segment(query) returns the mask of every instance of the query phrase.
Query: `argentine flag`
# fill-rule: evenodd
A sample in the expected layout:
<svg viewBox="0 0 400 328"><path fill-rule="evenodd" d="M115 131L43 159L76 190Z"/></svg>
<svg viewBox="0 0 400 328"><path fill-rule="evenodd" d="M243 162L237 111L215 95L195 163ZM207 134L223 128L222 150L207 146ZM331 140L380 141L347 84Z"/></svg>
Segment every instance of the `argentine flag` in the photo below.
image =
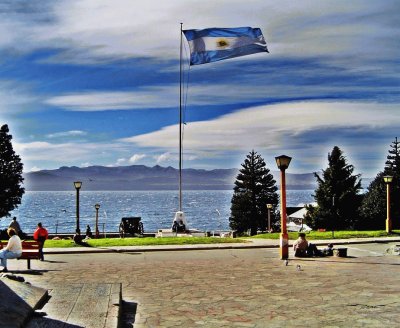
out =
<svg viewBox="0 0 400 328"><path fill-rule="evenodd" d="M183 32L189 44L191 54L190 65L197 65L242 56L262 52L268 52L267 45L260 29L259 28L243 27L236 28L211 28L199 30L184 30Z"/></svg>

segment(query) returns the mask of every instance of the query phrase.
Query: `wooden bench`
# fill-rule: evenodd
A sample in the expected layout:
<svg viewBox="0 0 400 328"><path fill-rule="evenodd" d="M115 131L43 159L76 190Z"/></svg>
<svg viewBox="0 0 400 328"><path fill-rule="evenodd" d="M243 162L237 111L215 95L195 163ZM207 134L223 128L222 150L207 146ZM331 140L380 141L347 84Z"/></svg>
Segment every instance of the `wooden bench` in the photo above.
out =
<svg viewBox="0 0 400 328"><path fill-rule="evenodd" d="M18 260L22 259L26 259L27 261L27 268L31 270L31 265L30 260L33 259L39 259L39 243L36 241L22 241L22 254L18 259L17 257ZM1 249L7 245L7 242L0 242L0 249Z"/></svg>

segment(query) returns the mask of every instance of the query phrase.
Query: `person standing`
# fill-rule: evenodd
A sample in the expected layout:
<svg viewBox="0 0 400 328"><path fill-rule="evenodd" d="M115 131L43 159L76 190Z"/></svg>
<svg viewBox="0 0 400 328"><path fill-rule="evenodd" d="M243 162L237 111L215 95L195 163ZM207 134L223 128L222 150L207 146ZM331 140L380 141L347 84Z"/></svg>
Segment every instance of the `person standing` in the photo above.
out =
<svg viewBox="0 0 400 328"><path fill-rule="evenodd" d="M37 229L35 231L33 235L34 240L38 241L39 245L39 259L44 262L44 258L43 249L45 241L48 237L48 230L43 227L41 222L40 221L37 225Z"/></svg>
<svg viewBox="0 0 400 328"><path fill-rule="evenodd" d="M10 237L6 247L0 251L0 256L1 266L3 266L3 268L2 272L6 272L8 271L7 266L7 261L8 259L19 258L22 254L22 244L21 240L14 229L10 227L7 231L7 232Z"/></svg>

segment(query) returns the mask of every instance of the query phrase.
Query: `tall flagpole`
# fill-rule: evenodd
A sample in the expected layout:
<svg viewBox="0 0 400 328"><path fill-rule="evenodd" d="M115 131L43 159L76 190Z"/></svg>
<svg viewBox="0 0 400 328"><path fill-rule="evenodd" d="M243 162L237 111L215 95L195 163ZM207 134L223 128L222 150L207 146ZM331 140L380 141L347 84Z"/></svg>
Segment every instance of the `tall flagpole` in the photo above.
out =
<svg viewBox="0 0 400 328"><path fill-rule="evenodd" d="M179 211L182 211L182 41L183 43L182 36L183 32L182 27L183 23L180 23L180 79L179 110Z"/></svg>

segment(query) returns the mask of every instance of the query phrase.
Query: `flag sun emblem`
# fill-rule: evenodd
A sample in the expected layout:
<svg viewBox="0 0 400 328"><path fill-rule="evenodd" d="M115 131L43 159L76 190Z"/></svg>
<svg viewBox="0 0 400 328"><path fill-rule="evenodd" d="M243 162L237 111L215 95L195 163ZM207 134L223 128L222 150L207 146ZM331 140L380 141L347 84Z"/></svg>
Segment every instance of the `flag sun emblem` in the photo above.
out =
<svg viewBox="0 0 400 328"><path fill-rule="evenodd" d="M229 43L227 39L218 39L216 42L218 48L225 48L229 46Z"/></svg>

